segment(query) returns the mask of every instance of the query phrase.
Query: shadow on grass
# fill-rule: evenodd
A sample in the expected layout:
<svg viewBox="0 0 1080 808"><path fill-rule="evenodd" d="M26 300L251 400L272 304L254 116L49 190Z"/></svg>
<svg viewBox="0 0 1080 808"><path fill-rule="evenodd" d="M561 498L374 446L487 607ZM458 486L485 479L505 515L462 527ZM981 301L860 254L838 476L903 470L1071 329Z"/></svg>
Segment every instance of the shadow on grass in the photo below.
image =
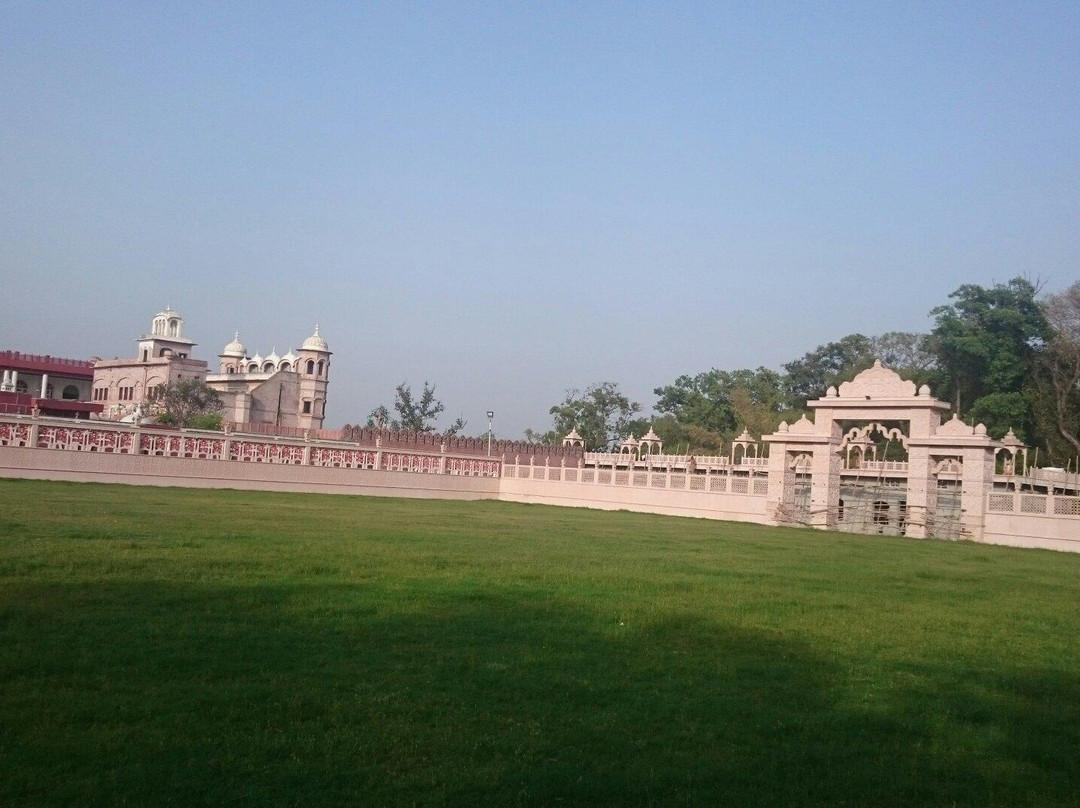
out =
<svg viewBox="0 0 1080 808"><path fill-rule="evenodd" d="M673 618L640 626L616 614L589 613L501 592L402 601L364 585L227 588L151 584L29 585L0 599L0 801L4 804L325 805L352 802L368 805L1076 805L1079 680L1056 671L1003 666L992 672L925 663L893 668L847 662L775 635L737 629L721 621Z"/></svg>

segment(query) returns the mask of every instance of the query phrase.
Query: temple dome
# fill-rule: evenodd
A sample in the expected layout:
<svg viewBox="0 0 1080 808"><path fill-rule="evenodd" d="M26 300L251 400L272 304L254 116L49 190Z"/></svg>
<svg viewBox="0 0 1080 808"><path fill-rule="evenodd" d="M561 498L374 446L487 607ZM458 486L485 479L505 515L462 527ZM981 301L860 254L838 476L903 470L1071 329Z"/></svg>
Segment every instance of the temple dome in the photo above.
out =
<svg viewBox="0 0 1080 808"><path fill-rule="evenodd" d="M234 335L234 340L226 345L221 352L221 356L227 356L241 358L246 357L246 349L244 345L239 342L239 336L237 331Z"/></svg>
<svg viewBox="0 0 1080 808"><path fill-rule="evenodd" d="M328 342L319 334L319 326L317 323L314 333L303 342L300 350L309 350L329 353Z"/></svg>

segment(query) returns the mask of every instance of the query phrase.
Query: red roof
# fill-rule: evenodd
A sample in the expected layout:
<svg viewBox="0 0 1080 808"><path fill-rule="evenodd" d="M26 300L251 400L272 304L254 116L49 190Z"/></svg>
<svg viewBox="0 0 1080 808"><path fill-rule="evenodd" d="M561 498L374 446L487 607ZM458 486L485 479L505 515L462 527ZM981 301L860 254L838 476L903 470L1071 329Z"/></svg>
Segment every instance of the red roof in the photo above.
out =
<svg viewBox="0 0 1080 808"><path fill-rule="evenodd" d="M44 355L28 354L16 351L6 350L0 352L0 367L18 370L22 370L59 375L77 378L92 379L94 367L90 361Z"/></svg>

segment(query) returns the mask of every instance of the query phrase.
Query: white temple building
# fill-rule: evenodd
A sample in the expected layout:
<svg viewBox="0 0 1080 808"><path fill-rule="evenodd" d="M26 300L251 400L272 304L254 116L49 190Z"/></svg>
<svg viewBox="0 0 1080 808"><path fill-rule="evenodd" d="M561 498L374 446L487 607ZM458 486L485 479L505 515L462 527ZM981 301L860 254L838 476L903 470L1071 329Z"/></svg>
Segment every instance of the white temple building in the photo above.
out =
<svg viewBox="0 0 1080 808"><path fill-rule="evenodd" d="M128 359L96 360L94 366L92 400L105 406L100 417L113 420L130 420L149 411L153 389L191 379L201 380L218 392L224 403L223 420L236 424L315 429L322 428L325 413L331 352L318 327L298 348L279 356L275 349L268 356L250 355L237 334L219 353L218 373L211 373L208 362L191 357L196 342L183 334L184 321L178 312L169 307L154 316L149 333L138 336L136 357Z"/></svg>

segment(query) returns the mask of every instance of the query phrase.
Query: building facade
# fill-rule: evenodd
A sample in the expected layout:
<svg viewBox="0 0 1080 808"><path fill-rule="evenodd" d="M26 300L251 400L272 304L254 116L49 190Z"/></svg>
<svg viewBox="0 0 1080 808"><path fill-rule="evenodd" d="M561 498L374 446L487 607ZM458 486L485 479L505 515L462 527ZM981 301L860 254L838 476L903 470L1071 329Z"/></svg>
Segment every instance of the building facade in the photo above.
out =
<svg viewBox="0 0 1080 808"><path fill-rule="evenodd" d="M153 317L150 331L136 338L136 356L126 359L96 360L93 364L91 399L102 407L101 417L112 420L131 421L145 417L149 412L155 389L193 379L205 383L219 394L224 404L224 420L239 424L262 424L301 429L316 429L322 426L325 413L331 352L318 327L294 354L291 350L281 358L274 351L268 357L249 356L238 335L220 352L217 373L212 373L207 361L194 358L193 350L197 343L184 334L184 321L178 312L168 307Z"/></svg>
<svg viewBox="0 0 1080 808"><path fill-rule="evenodd" d="M281 357L274 348L265 358L257 353L250 357L237 332L219 355L218 373L206 375L206 383L218 392L225 404L225 419L235 424L267 424L300 429L318 429L322 427L325 413L331 352L317 325L314 332L295 353L291 350Z"/></svg>
<svg viewBox="0 0 1080 808"><path fill-rule="evenodd" d="M36 409L43 414L58 417L88 418L101 412L102 407L91 401L92 395L93 364L89 361L25 353L7 350L0 352L0 413L27 414Z"/></svg>

